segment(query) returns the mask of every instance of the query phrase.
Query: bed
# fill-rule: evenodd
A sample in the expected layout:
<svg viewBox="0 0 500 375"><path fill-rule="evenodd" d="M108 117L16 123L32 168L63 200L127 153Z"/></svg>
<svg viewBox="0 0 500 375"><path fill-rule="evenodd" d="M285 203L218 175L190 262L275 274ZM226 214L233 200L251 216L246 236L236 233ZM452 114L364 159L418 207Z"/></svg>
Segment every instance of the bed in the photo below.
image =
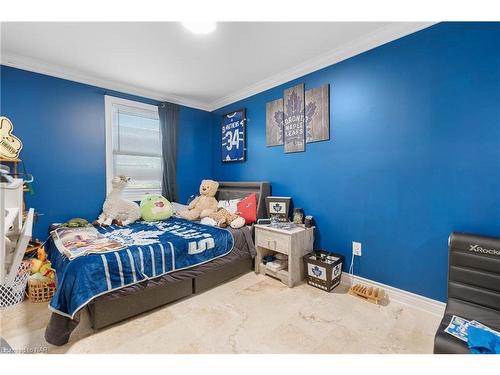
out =
<svg viewBox="0 0 500 375"><path fill-rule="evenodd" d="M115 252L107 253L102 261L96 262L97 256L103 257L103 254L95 254L79 261L89 263L86 267L92 269L91 273L99 283L92 283L87 287L93 290L94 297L83 296L76 302L70 301L75 288L71 286L64 289L68 282L63 280L57 285L61 292L49 305L53 312L45 332L46 341L55 345L63 345L69 341L71 333L78 324L81 310L87 307L92 328L99 329L174 301L204 291L239 275L252 270L255 251L253 240L253 226L247 226L240 229L228 229L208 228L199 224L172 218L150 228L154 231L175 227L191 226L199 232L206 232L215 238L215 244L210 257L200 259L192 265L184 264L179 256L188 251L181 241L167 247L169 237L165 237L158 246L142 246L140 259L135 257L137 252L132 246L118 256ZM266 218L265 198L271 194L271 188L269 182L220 182L218 192L216 196L218 200L227 200L244 197L255 192L257 196L257 218ZM61 270L66 268L68 260L57 260L53 246L49 243L49 256L53 257ZM139 264L136 275L127 271L128 259ZM108 264L108 272L104 274L92 264L91 259L96 264ZM145 232L149 231L139 223L130 230ZM120 272L111 267L115 257L118 262L115 268ZM71 281L76 277L66 277L66 270L63 277ZM73 268L81 269L82 265L72 264ZM86 285L84 280L74 285ZM180 268L174 265L181 261ZM144 279L137 275L141 275L144 270ZM151 267L147 267L149 258Z"/></svg>

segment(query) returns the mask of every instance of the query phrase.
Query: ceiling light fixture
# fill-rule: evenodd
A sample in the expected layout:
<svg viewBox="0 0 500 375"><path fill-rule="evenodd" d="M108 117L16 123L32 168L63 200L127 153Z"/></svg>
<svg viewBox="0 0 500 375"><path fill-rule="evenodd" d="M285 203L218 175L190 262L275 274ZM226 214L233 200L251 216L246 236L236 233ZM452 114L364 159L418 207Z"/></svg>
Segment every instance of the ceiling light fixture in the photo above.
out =
<svg viewBox="0 0 500 375"><path fill-rule="evenodd" d="M185 22L182 22L182 25L188 30L196 34L207 34L213 32L216 28L216 22L208 21L189 21Z"/></svg>

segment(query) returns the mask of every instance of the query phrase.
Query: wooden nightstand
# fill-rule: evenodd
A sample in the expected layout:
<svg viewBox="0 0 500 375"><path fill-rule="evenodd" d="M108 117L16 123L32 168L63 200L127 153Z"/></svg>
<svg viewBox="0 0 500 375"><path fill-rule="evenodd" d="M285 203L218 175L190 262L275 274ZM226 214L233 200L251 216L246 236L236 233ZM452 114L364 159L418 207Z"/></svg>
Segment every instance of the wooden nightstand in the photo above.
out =
<svg viewBox="0 0 500 375"><path fill-rule="evenodd" d="M314 227L310 228L301 227L291 230L286 230L269 227L268 225L255 225L255 242L257 254L255 260L255 273L267 274L277 278L290 287L292 287L304 278L304 273L303 256L313 250L314 236ZM268 269L262 261L263 256L275 254L273 253L280 253L288 255L288 269L275 272Z"/></svg>

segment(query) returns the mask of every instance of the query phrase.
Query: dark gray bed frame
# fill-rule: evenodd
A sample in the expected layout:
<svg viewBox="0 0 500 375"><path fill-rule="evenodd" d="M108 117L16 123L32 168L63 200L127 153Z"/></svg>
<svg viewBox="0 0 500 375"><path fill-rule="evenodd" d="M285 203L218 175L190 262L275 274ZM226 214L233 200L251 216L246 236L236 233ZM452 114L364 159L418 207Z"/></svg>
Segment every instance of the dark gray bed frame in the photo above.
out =
<svg viewBox="0 0 500 375"><path fill-rule="evenodd" d="M185 297L202 292L253 269L253 259L249 256L194 277L183 279L160 286L149 286L113 299L97 298L87 306L89 311L91 326L95 329L100 329L128 318L148 311ZM257 218L267 218L267 211L265 205L265 198L271 194L271 187L269 182L219 182L219 188L216 197L219 200L242 198L254 192L257 194Z"/></svg>

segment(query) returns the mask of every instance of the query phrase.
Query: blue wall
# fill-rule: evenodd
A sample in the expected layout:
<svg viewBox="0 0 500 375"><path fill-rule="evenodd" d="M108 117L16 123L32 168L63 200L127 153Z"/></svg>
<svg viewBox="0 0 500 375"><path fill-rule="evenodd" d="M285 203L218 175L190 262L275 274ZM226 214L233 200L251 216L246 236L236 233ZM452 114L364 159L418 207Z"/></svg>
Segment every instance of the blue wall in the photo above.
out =
<svg viewBox="0 0 500 375"><path fill-rule="evenodd" d="M33 174L36 179L34 185L35 195L27 198L27 205L42 213L35 227L35 237L46 238L48 223L64 221L76 216L94 220L100 211L105 197L105 134L104 95L108 94L151 104L158 104L153 100L131 96L96 87L4 66L0 66L1 92L0 113L10 118L14 125L15 134L23 141L24 147L21 154L28 172ZM180 120L178 162L178 184L181 201L185 201L189 195L196 191L200 180L211 173L210 157L211 153L211 144L210 113L186 107L180 107Z"/></svg>
<svg viewBox="0 0 500 375"><path fill-rule="evenodd" d="M317 246L345 254L348 263L350 259L351 241L362 241L364 254L355 265L356 274L442 301L446 298L447 237L454 230L500 236L500 41L500 23L442 23L228 106L212 113L181 107L178 179L181 201L196 192L201 179L209 176L221 180L270 180L275 195L292 195L295 203L317 219ZM0 112L13 120L16 134L24 141L23 158L29 171L36 176L35 195L27 202L44 215L36 226L36 236L44 237L49 223L80 216L92 219L99 213L105 194L105 168L104 93L156 104L152 100L137 98L96 87L11 68L0 65L1 97ZM305 153L284 154L282 147L265 147L265 103L282 96L283 89L304 82L307 89L329 83L331 87L331 141L309 144ZM248 126L248 161L238 164L222 164L220 160L220 114L242 107L247 108Z"/></svg>
<svg viewBox="0 0 500 375"><path fill-rule="evenodd" d="M271 180L274 195L291 195L296 205L315 217L318 227L318 246L344 254L350 263L351 241L362 241L363 255L355 265L355 271L358 275L439 300L446 299L447 261L447 240L451 231L463 231L500 236L500 47L500 23L443 23L403 38L215 111L213 115L213 176L220 180ZM283 89L304 82L306 89L329 83L331 88L331 141L307 144L305 153L284 154L283 147L265 147L265 102L282 97ZM220 115L242 107L247 108L248 128L248 161L238 164L222 164L219 158Z"/></svg>

